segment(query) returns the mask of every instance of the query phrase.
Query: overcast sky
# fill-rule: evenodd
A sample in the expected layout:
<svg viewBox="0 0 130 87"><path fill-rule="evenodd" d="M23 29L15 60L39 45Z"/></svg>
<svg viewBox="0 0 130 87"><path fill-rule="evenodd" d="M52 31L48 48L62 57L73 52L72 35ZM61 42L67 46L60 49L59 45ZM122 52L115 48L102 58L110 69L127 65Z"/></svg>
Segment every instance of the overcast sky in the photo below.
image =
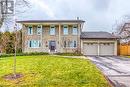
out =
<svg viewBox="0 0 130 87"><path fill-rule="evenodd" d="M56 19L60 20L61 19L76 19L76 17L79 17L81 19L86 21L84 28L84 31L105 31L112 32L113 25L114 25L116 21L120 20L124 15L129 15L130 13L130 0L30 0L32 7L20 20L25 20L29 19L38 20L45 20L50 19L48 20Z"/></svg>

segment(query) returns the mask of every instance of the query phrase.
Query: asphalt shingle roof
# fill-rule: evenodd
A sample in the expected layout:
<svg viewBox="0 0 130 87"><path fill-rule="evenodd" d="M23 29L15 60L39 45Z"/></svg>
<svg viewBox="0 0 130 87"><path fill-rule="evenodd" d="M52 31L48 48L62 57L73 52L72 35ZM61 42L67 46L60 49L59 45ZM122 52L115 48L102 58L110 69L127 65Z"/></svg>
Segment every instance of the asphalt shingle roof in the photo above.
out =
<svg viewBox="0 0 130 87"><path fill-rule="evenodd" d="M81 39L116 39L119 38L110 33L106 32L82 32L81 35Z"/></svg>
<svg viewBox="0 0 130 87"><path fill-rule="evenodd" d="M86 22L82 20L24 20L22 21L17 21L17 23L49 23L62 22L68 22L66 23L71 22L77 22L75 23L80 22Z"/></svg>

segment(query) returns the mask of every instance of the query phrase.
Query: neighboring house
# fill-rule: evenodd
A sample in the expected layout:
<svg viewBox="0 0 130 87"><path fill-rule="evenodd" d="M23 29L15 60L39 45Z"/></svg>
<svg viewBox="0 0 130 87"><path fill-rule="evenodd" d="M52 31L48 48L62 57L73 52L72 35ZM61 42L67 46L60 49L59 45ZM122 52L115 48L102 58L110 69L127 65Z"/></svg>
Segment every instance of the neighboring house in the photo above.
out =
<svg viewBox="0 0 130 87"><path fill-rule="evenodd" d="M18 21L19 24L20 22L23 26L22 31L22 47L23 52L54 52L63 53L72 52L70 53L76 52L80 52L84 54L85 55L117 55L117 37L109 33L105 32L82 32L83 26L83 25L85 21L81 20L40 20L42 21L36 20L31 20L27 21Z"/></svg>
<svg viewBox="0 0 130 87"><path fill-rule="evenodd" d="M119 54L122 55L126 55L124 56L129 55L130 55L130 22L125 22L127 23L124 23L122 27L121 27L119 32L120 40L120 44L118 48L119 48Z"/></svg>
<svg viewBox="0 0 130 87"><path fill-rule="evenodd" d="M82 32L81 35L81 43L82 53L86 55L117 55L117 37L116 37L113 35L107 32Z"/></svg>
<svg viewBox="0 0 130 87"><path fill-rule="evenodd" d="M130 44L130 23L125 23L121 29L119 33L121 40L120 38L120 42L124 44L124 43L127 44L125 43Z"/></svg>
<svg viewBox="0 0 130 87"><path fill-rule="evenodd" d="M83 26L83 25L85 21L81 20L30 20L26 21L18 21L19 24L20 22L23 26L22 31L22 47L23 52L55 52L53 53L57 52L61 53L66 52L73 52L80 51L80 36Z"/></svg>

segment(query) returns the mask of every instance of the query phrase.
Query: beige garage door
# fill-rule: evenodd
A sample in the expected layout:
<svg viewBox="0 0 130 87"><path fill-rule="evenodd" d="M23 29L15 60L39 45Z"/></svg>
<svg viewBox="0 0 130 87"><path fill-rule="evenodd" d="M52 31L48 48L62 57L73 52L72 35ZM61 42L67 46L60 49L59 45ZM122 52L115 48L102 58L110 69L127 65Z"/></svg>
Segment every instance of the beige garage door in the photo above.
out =
<svg viewBox="0 0 130 87"><path fill-rule="evenodd" d="M99 54L102 55L114 55L114 43L100 43L100 50Z"/></svg>
<svg viewBox="0 0 130 87"><path fill-rule="evenodd" d="M99 43L94 42L96 43L84 43L83 46L83 51L84 55L114 55L114 47L115 49L114 43L102 43L104 42L97 44ZM99 51L98 49L99 47Z"/></svg>
<svg viewBox="0 0 130 87"><path fill-rule="evenodd" d="M98 55L98 44L96 43L84 43L83 46L83 51L84 55Z"/></svg>

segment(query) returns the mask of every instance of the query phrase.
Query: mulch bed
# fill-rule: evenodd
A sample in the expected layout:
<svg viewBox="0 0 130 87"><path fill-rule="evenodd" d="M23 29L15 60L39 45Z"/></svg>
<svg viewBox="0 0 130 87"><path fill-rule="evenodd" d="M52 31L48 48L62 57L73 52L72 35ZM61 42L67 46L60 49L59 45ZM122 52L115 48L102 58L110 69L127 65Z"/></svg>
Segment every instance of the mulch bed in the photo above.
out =
<svg viewBox="0 0 130 87"><path fill-rule="evenodd" d="M12 74L11 74L3 76L4 79L9 80L15 80L23 77L23 75L19 73L15 74L16 75Z"/></svg>

